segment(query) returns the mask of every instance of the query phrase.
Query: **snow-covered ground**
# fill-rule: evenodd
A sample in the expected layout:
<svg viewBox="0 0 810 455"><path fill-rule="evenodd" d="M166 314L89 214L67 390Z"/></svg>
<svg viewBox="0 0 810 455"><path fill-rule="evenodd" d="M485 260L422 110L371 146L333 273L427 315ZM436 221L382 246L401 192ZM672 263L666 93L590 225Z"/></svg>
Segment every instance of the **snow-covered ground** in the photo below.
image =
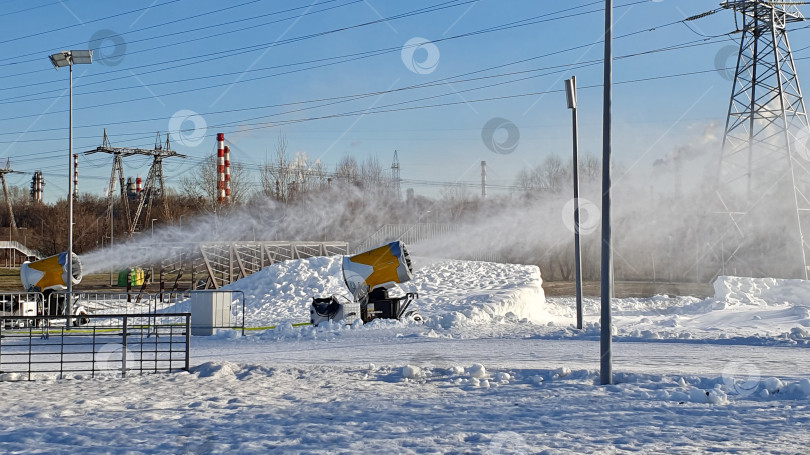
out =
<svg viewBox="0 0 810 455"><path fill-rule="evenodd" d="M399 292L419 292L418 309L427 320L422 324L387 321L351 326L293 327L292 323L307 322L310 297L345 293L337 257L279 263L230 286L245 292L248 326L278 326L272 330L251 331L245 337L226 329L212 337L192 337L192 370L188 373L117 378L114 373L97 378L0 383L4 398L0 416L7 423L0 431L0 451L7 453L408 453L703 453L806 453L810 438L810 283L796 280L721 278L715 284L715 296L708 299L660 296L646 299L621 299L614 301L614 386L599 386L599 300L585 299L585 330L574 329L574 298L545 299L537 267L477 262L416 260L417 273Z"/></svg>

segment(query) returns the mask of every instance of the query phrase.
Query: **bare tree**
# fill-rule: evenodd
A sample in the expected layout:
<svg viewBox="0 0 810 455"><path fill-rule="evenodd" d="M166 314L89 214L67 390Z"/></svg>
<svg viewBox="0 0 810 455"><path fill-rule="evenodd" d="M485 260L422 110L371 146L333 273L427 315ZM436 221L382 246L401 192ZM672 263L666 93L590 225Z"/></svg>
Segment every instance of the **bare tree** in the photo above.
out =
<svg viewBox="0 0 810 455"><path fill-rule="evenodd" d="M289 197L289 192L294 179L292 166L293 161L288 150L288 143L285 135L279 134L276 141L273 159L262 164L261 173L261 184L264 194L280 201L287 201Z"/></svg>
<svg viewBox="0 0 810 455"><path fill-rule="evenodd" d="M360 172L358 164L354 157L346 154L338 163L335 170L335 176L341 183L348 184L357 184L360 176Z"/></svg>
<svg viewBox="0 0 810 455"><path fill-rule="evenodd" d="M563 164L561 159L556 155L551 155L544 160L541 166L541 171L545 188L554 193L557 193L563 190L569 173Z"/></svg>
<svg viewBox="0 0 810 455"><path fill-rule="evenodd" d="M361 185L365 188L369 188L375 191L379 191L385 187L384 183L385 177L383 169L376 155L369 155L363 162L360 168L360 173L359 178Z"/></svg>
<svg viewBox="0 0 810 455"><path fill-rule="evenodd" d="M213 210L218 202L216 165L218 156L212 154L205 158L201 166L197 167L190 175L182 178L180 184L182 193L185 197L202 199L204 202L203 206L208 210ZM241 164L231 163L230 172L231 204L240 204L248 199L250 182L245 169Z"/></svg>

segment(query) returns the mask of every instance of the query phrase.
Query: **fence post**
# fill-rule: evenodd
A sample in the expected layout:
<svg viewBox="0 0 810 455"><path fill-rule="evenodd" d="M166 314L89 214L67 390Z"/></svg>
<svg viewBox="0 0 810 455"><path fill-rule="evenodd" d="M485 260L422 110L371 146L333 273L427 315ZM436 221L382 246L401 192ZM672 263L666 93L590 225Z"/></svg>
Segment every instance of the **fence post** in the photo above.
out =
<svg viewBox="0 0 810 455"><path fill-rule="evenodd" d="M96 350L96 328L94 325L93 330L92 338L91 371L91 377L95 377L95 372Z"/></svg>
<svg viewBox="0 0 810 455"><path fill-rule="evenodd" d="M184 371L189 371L190 346L190 316L188 313L185 317L186 322L185 326L185 333L186 337L185 342L185 366Z"/></svg>
<svg viewBox="0 0 810 455"><path fill-rule="evenodd" d="M245 307L245 299L244 292L240 291L242 298L242 332L241 334L244 338L245 334L245 322L246 318Z"/></svg>
<svg viewBox="0 0 810 455"><path fill-rule="evenodd" d="M123 320L123 324L122 347L122 377L126 377L127 361L127 345L128 317L124 315Z"/></svg>
<svg viewBox="0 0 810 455"><path fill-rule="evenodd" d="M59 347L59 379L62 379L62 364L63 356L62 352L64 351L65 343L65 330L66 329L62 328L62 340ZM28 380L31 381L31 351L32 353L31 344L31 337L35 335L31 331L31 327L28 327ZM3 324L7 323L3 320Z"/></svg>

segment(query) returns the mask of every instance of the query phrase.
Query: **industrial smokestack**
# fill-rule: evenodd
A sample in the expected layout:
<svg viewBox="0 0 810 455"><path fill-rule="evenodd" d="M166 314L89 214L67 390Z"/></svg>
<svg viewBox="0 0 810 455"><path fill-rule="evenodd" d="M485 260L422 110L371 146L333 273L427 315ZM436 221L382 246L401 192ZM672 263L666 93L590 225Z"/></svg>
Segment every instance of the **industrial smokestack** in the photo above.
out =
<svg viewBox="0 0 810 455"><path fill-rule="evenodd" d="M224 133L217 133L217 200L219 203L223 203L225 198L225 178L224 137Z"/></svg>
<svg viewBox="0 0 810 455"><path fill-rule="evenodd" d="M226 202L230 202L231 195L230 178L230 154L229 147L226 145L224 148L224 161L225 171L224 178L225 190L224 194Z"/></svg>
<svg viewBox="0 0 810 455"><path fill-rule="evenodd" d="M73 185L74 192L73 195L74 199L78 199L78 154L74 154L73 157L73 166L74 170Z"/></svg>
<svg viewBox="0 0 810 455"><path fill-rule="evenodd" d="M42 203L42 192L44 184L44 181L41 170L37 170L34 174L32 179L30 192L33 202L38 203Z"/></svg>

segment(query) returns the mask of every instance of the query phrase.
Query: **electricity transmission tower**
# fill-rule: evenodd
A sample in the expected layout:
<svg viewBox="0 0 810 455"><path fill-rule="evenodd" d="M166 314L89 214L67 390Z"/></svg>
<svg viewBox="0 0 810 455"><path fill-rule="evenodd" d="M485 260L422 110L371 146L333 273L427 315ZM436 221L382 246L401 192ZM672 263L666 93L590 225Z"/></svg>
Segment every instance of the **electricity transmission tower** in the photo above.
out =
<svg viewBox="0 0 810 455"><path fill-rule="evenodd" d="M810 129L786 29L788 24L805 20L794 2L772 2L761 0L726 0L720 6L733 11L741 37L737 63L724 134L717 189L717 194L728 223L722 233L723 273L749 273L754 276L763 275L807 278L808 243L804 239L804 233L810 233L810 171Z"/></svg>
<svg viewBox="0 0 810 455"><path fill-rule="evenodd" d="M17 229L14 213L13 212L11 200L9 196L6 182L5 177L6 174L14 174L12 173L22 174L22 172L12 170L10 167L10 161L8 158L5 168L0 168L0 182L7 207L9 213L9 217L10 221L9 227L12 232L16 233Z"/></svg>
<svg viewBox="0 0 810 455"><path fill-rule="evenodd" d="M113 165L108 193L108 214L112 212L114 201L115 180L116 174L119 178L121 199L127 215L128 225L128 232L131 236L137 228L144 208L146 208L144 219L148 221L154 199L161 198L163 207L163 217L169 218L168 202L165 196L165 191L162 164L163 158L174 157L187 157L170 149L169 136L167 132L165 146L161 144L159 132L154 149L127 148L121 147L111 147L105 130L104 134L103 145L93 150L85 152L86 154L99 153L108 153L113 155ZM130 211L124 182L122 158L135 155L152 156L153 160L134 214L130 218Z"/></svg>
<svg viewBox="0 0 810 455"><path fill-rule="evenodd" d="M395 150L392 164L391 168L392 176L394 187L395 196L397 200L401 199L401 185L400 168L400 164L398 156L398 152Z"/></svg>

